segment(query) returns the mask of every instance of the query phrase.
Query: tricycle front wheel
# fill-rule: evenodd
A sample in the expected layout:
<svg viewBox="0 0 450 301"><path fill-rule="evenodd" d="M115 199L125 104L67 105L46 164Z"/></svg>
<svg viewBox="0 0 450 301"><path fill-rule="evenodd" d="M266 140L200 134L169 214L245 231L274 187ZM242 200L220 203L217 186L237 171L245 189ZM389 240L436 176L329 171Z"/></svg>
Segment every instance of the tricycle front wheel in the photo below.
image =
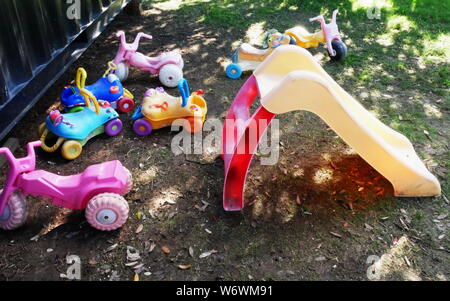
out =
<svg viewBox="0 0 450 301"><path fill-rule="evenodd" d="M0 215L0 228L6 230L12 230L17 228L21 226L25 222L27 215L27 210L26 199L20 191L17 190L11 194L6 205L5 206L2 215Z"/></svg>
<svg viewBox="0 0 450 301"><path fill-rule="evenodd" d="M119 194L111 193L102 193L95 196L88 202L85 213L86 218L90 225L98 230L107 231L111 231L122 227L128 218L129 208L127 201Z"/></svg>
<svg viewBox="0 0 450 301"><path fill-rule="evenodd" d="M347 48L345 44L342 41L338 40L333 40L332 43L332 47L335 52L335 56L332 56L330 55L331 60L334 61L339 62L344 60L347 54Z"/></svg>
<svg viewBox="0 0 450 301"><path fill-rule="evenodd" d="M124 64L123 62L118 64L116 69L114 70L114 74L118 77L121 82L125 81L127 79L129 72L129 67L125 62Z"/></svg>
<svg viewBox="0 0 450 301"><path fill-rule="evenodd" d="M174 64L167 64L162 67L159 72L159 79L164 86L169 87L175 87L177 86L179 81L183 76L182 70L176 65Z"/></svg>

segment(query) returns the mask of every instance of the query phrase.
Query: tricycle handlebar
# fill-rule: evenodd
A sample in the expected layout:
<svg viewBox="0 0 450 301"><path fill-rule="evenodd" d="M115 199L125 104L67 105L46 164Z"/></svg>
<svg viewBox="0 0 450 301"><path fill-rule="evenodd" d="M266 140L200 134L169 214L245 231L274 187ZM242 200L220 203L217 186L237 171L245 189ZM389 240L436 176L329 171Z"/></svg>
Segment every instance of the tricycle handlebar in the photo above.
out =
<svg viewBox="0 0 450 301"><path fill-rule="evenodd" d="M42 143L38 139L38 141L29 142L27 145L27 153L28 153L27 157L31 158L35 158L35 152L34 148L40 147Z"/></svg>

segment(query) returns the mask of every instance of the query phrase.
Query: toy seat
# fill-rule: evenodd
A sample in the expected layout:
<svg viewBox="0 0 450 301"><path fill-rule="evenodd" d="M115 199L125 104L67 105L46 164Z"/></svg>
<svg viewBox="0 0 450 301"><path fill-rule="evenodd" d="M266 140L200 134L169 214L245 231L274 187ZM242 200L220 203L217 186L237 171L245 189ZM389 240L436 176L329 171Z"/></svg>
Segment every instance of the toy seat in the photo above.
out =
<svg viewBox="0 0 450 301"><path fill-rule="evenodd" d="M324 42L325 41L322 30L313 34L307 31L304 27L298 26L295 27L287 30L284 33L294 38L298 46L305 48L316 47L318 46L320 42Z"/></svg>
<svg viewBox="0 0 450 301"><path fill-rule="evenodd" d="M202 110L206 108L206 103L202 97L195 95L189 97L186 107L182 107L182 97L175 97L170 95L165 92L160 92L154 89L154 92L149 96L144 97L143 103L141 109L142 114L147 118L153 121L182 118L190 116L202 115Z"/></svg>
<svg viewBox="0 0 450 301"><path fill-rule="evenodd" d="M273 50L273 48L263 49L259 49L247 43L244 43L239 47L238 52L239 56L239 60L261 61L263 61Z"/></svg>

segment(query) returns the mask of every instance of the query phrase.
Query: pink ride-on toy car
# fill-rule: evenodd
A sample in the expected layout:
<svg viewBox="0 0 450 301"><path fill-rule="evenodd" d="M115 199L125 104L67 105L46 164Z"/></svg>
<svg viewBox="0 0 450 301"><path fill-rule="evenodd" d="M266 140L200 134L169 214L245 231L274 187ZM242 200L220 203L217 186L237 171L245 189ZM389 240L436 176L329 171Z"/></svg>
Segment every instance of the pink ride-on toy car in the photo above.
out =
<svg viewBox="0 0 450 301"><path fill-rule="evenodd" d="M71 209L86 209L85 214L88 222L96 229L107 231L114 230L122 226L128 218L129 207L127 201L122 197L132 189L132 177L130 172L117 160L91 165L81 174L66 176L61 176L42 170L35 170L35 153L34 148L41 145L41 141L29 142L27 146L28 156L17 159L7 147L0 148L0 154L4 154L10 164L4 189L0 191L0 229L11 230L22 225L25 221L27 213L27 207L25 198L27 194L46 197L52 200L54 204Z"/></svg>
<svg viewBox="0 0 450 301"><path fill-rule="evenodd" d="M124 31L120 31L115 35L120 38L120 44L119 49L113 61L116 64L117 68L111 72L117 75L120 81L124 81L128 76L130 66L136 67L144 71L150 72L152 74L159 74L159 79L164 86L173 87L177 86L178 82L184 76L182 71L184 63L180 53L176 51L165 52L156 57L149 57L137 51L139 45L139 41L141 37L152 39L152 36L142 33L143 32L138 33L133 43L127 43L126 40Z"/></svg>

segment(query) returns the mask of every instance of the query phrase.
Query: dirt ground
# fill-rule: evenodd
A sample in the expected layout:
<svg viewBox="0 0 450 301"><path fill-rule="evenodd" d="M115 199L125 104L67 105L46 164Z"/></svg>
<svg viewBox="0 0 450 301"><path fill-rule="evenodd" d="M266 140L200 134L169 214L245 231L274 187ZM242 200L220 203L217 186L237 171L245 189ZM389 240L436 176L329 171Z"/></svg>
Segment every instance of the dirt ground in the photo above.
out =
<svg viewBox="0 0 450 301"><path fill-rule="evenodd" d="M43 198L28 197L30 212L25 225L14 231L0 231L0 280L62 280L61 274L67 273L66 255L79 255L82 265L82 280L133 280L136 272L142 280L367 280L368 259L372 254L382 258L379 270L380 279L409 280L445 280L450 278L450 219L441 212L448 207L443 197L398 199L392 196L392 186L353 151L315 115L304 112L293 112L280 117L280 160L275 166L261 166L258 159L253 160L245 190L246 208L240 212L225 212L222 207L223 163L220 157L211 159L201 155L174 155L169 147L175 134L166 129L155 131L148 137L138 137L131 129L131 113L120 115L125 127L118 137L98 136L86 145L80 158L71 162L63 160L59 153L51 154L38 150L38 167L60 174L76 174L91 164L119 158L134 176L134 188L126 197L130 205L130 218L122 229L108 233L95 230L88 225L83 212L58 208ZM139 51L154 56L165 50L179 49L185 61L184 73L192 90L203 89L208 103L208 118L223 118L233 98L248 76L235 80L227 79L220 64L230 57L234 42L245 35L242 30L228 28L220 31L175 15L174 11L151 8L141 17L133 17L122 13L50 89L39 102L12 131L8 136L19 138L21 147L15 155L23 155L26 141L37 140L37 128L44 118L46 109L58 98L62 88L74 78L77 67L82 66L88 71L88 84L100 77L119 46L114 34L119 29L125 30L129 40L141 31L153 34L153 41L142 40ZM160 86L158 79L134 68L125 84L139 102L147 88ZM127 246L132 246L140 252L139 268L127 265ZM338 74L345 67L337 66L326 70ZM352 94L352 82L340 83ZM211 255L200 258L200 254L211 250ZM311 50L314 54L326 51L320 48ZM169 94L178 95L177 89L169 89ZM326 57L322 64L331 64Z"/></svg>

